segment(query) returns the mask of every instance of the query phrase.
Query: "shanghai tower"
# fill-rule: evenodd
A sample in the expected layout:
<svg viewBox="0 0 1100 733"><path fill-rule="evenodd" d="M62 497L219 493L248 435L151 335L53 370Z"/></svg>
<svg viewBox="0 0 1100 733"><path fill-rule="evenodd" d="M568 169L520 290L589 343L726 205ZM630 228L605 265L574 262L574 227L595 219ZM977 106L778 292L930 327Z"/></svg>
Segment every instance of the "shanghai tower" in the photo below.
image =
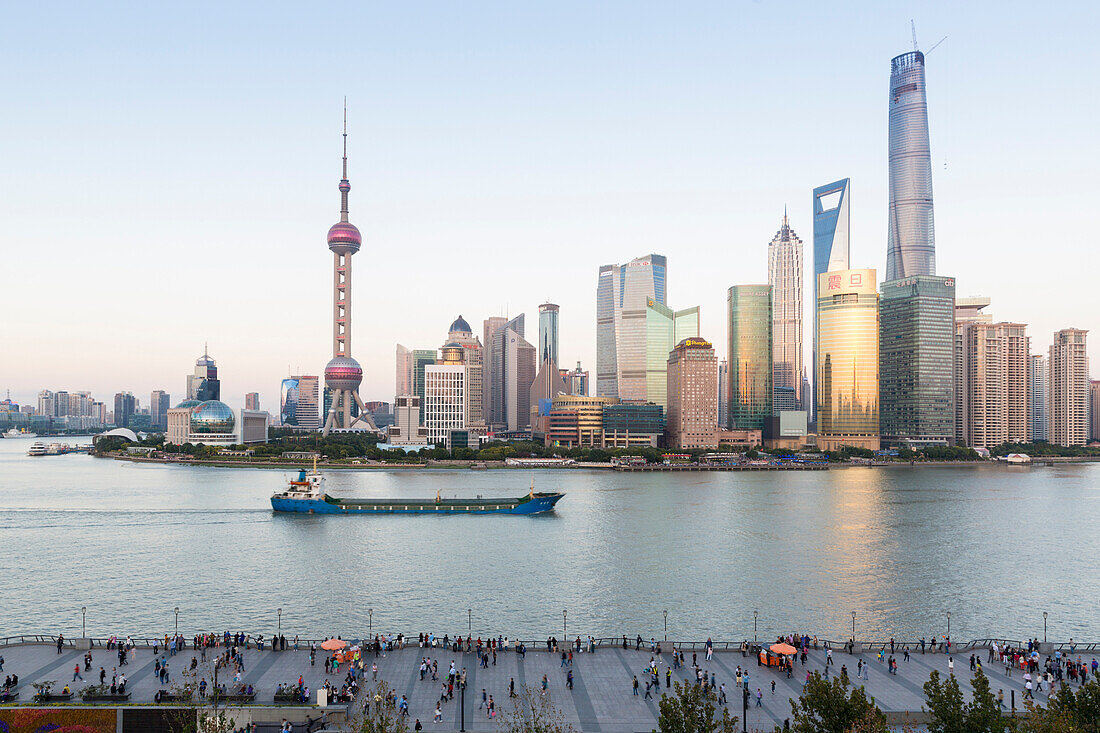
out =
<svg viewBox="0 0 1100 733"><path fill-rule="evenodd" d="M925 79L925 58L922 52L915 50L895 57L891 62L889 117L889 212L886 280L890 281L918 275L935 275L935 245L931 165Z"/></svg>

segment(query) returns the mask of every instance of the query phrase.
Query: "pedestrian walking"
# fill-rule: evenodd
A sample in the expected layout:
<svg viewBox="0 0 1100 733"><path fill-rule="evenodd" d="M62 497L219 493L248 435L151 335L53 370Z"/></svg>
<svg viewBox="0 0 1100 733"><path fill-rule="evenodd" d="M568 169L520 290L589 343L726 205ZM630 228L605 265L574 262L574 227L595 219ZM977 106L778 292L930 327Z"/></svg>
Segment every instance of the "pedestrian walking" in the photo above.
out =
<svg viewBox="0 0 1100 733"><path fill-rule="evenodd" d="M639 693L639 683L636 674L633 679L633 695L638 697Z"/></svg>
<svg viewBox="0 0 1100 733"><path fill-rule="evenodd" d="M762 707L762 692L759 687L756 692L756 707Z"/></svg>

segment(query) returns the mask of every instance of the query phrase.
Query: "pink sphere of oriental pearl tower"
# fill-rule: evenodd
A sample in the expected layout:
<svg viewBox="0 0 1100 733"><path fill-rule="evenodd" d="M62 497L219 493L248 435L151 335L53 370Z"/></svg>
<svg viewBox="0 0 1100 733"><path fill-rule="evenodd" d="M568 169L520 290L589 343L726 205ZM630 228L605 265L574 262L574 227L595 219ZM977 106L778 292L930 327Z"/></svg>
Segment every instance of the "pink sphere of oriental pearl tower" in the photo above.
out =
<svg viewBox="0 0 1100 733"><path fill-rule="evenodd" d="M325 383L331 393L331 401L322 434L327 435L334 430L376 430L375 426L358 393L363 375L362 367L351 355L351 333L352 257L361 247L362 239L359 229L348 221L348 195L351 189L347 171L347 132L345 103L343 141L343 175L339 185L341 196L341 219L328 230L327 243L334 256L333 356L324 369ZM353 415L354 406L358 406L358 415Z"/></svg>

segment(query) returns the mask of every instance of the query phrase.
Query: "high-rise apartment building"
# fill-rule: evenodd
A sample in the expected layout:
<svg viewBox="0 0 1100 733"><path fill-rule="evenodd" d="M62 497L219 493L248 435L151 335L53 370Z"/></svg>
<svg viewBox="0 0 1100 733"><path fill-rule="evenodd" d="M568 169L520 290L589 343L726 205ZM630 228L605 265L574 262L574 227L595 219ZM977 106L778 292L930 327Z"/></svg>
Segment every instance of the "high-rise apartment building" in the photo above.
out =
<svg viewBox="0 0 1100 733"><path fill-rule="evenodd" d="M208 349L204 349L204 354L196 359L194 373L187 376L187 387L186 391L187 399L201 401L220 400L220 383L216 363L208 354Z"/></svg>
<svg viewBox="0 0 1100 733"><path fill-rule="evenodd" d="M1089 386L1086 330L1069 328L1055 332L1053 343L1049 350L1049 442L1061 446L1082 445L1087 443Z"/></svg>
<svg viewBox="0 0 1100 733"><path fill-rule="evenodd" d="M888 144L889 174L888 242L886 280L891 281L918 275L935 275L935 244L931 164L925 79L925 56L919 50L897 55L891 62L889 113L889 140Z"/></svg>
<svg viewBox="0 0 1100 733"><path fill-rule="evenodd" d="M879 371L881 435L884 443L909 447L953 444L955 437L955 353L955 282L953 278L920 275L883 283L879 309L880 329L880 366Z"/></svg>
<svg viewBox="0 0 1100 733"><path fill-rule="evenodd" d="M424 409L425 417L424 427L428 441L432 444L441 444L450 448L450 436L452 430L463 430L466 426L466 379L468 373L464 363L464 350L459 344L448 344L442 349L440 363L425 366L424 375L426 402Z"/></svg>
<svg viewBox="0 0 1100 733"><path fill-rule="evenodd" d="M1004 322L995 324L998 336L1004 344L1005 356L1005 429L1006 441L1010 443L1028 443L1028 425L1030 405L1029 392L1030 385L1028 373L1030 350L1030 342L1026 324Z"/></svg>
<svg viewBox="0 0 1100 733"><path fill-rule="evenodd" d="M633 400L646 399L646 305L651 300L661 305L666 305L667 260L663 255L652 254L632 260L624 265L605 265L600 268L597 291L597 338L596 396Z"/></svg>
<svg viewBox="0 0 1100 733"><path fill-rule="evenodd" d="M825 272L818 276L816 314L817 353L815 382L818 446L827 451L847 446L877 450L880 446L879 386L878 378L879 346L878 294L876 290L876 271L872 269L848 269Z"/></svg>
<svg viewBox="0 0 1100 733"><path fill-rule="evenodd" d="M1047 406L1049 394L1049 368L1046 355L1032 354L1029 358L1029 369L1028 373L1029 385L1028 442L1048 442L1048 417Z"/></svg>
<svg viewBox="0 0 1100 733"><path fill-rule="evenodd" d="M669 355L676 345L686 338L699 338L699 306L676 311L652 299L646 301L645 314L644 353L645 380L640 391L632 387L632 400L646 401L667 407L667 366Z"/></svg>
<svg viewBox="0 0 1100 733"><path fill-rule="evenodd" d="M151 392L150 405L150 420L153 428L162 432L167 431L167 410L171 408L171 400L170 396L166 391L160 390L155 390Z"/></svg>
<svg viewBox="0 0 1100 733"><path fill-rule="evenodd" d="M957 398L960 402L956 410L957 440L968 447L989 449L1005 443L1023 443L1028 441L1028 424L1030 408L1028 367L1030 346L1025 324L985 322L986 314L978 314L981 319L959 321L956 325Z"/></svg>
<svg viewBox="0 0 1100 733"><path fill-rule="evenodd" d="M260 410L259 392L250 392L245 394L245 410L258 411Z"/></svg>
<svg viewBox="0 0 1100 733"><path fill-rule="evenodd" d="M134 396L129 392L121 392L115 394L114 401L114 423L116 427L129 427L135 412L136 405Z"/></svg>
<svg viewBox="0 0 1100 733"><path fill-rule="evenodd" d="M817 393L819 368L817 357L816 307L819 300L818 284L821 273L846 270L850 267L850 180L846 178L813 189L813 205L814 265L812 278L815 327L813 346L813 398L811 402L815 410L819 400Z"/></svg>
<svg viewBox="0 0 1100 733"><path fill-rule="evenodd" d="M773 367L773 316L772 309L773 297L771 285L738 285L730 287L727 294L727 339L728 381L724 386L728 395L728 427L737 430L751 430L762 429L765 421L774 414Z"/></svg>
<svg viewBox="0 0 1100 733"><path fill-rule="evenodd" d="M538 360L540 365L544 362L552 362L556 367L559 363L559 306L551 303L546 303L539 306L539 347Z"/></svg>
<svg viewBox="0 0 1100 733"><path fill-rule="evenodd" d="M53 392L49 390L42 390L38 393L37 408L37 414L42 416L49 417L55 416L56 407L55 396Z"/></svg>
<svg viewBox="0 0 1100 733"><path fill-rule="evenodd" d="M768 249L768 278L772 291L773 390L784 393L791 392L796 403L801 399L803 363L803 243L789 226L788 219L785 211L781 227L770 243ZM782 400L773 398L773 407L779 412L778 405ZM788 409L797 409L797 404Z"/></svg>
<svg viewBox="0 0 1100 733"><path fill-rule="evenodd" d="M667 389L668 403L666 428L668 432L670 447L677 449L717 448L718 405L717 359L712 344L701 338L686 338L674 347L668 359L667 368Z"/></svg>
<svg viewBox="0 0 1100 733"><path fill-rule="evenodd" d="M718 371L718 387L717 385L719 410L718 411L718 425L724 429L728 427L728 396L729 392L728 387L728 359L724 358L719 362Z"/></svg>
<svg viewBox="0 0 1100 733"><path fill-rule="evenodd" d="M1090 441L1100 441L1100 380L1091 380L1089 387L1089 437Z"/></svg>

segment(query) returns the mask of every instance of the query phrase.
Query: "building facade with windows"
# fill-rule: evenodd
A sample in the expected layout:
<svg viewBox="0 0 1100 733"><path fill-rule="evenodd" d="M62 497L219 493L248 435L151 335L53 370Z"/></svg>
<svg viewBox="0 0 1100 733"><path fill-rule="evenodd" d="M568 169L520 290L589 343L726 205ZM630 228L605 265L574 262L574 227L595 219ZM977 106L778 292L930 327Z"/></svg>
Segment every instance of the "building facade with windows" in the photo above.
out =
<svg viewBox="0 0 1100 733"><path fill-rule="evenodd" d="M819 297L816 304L817 360L816 388L817 445L824 450L836 450L846 446L876 450L880 449L879 376L879 338L878 297L875 269L848 269L822 273L818 278Z"/></svg>
<svg viewBox="0 0 1100 733"><path fill-rule="evenodd" d="M921 275L883 283L880 304L880 412L882 441L887 445L914 447L955 444L955 321L955 278Z"/></svg>
<svg viewBox="0 0 1100 733"><path fill-rule="evenodd" d="M1085 445L1088 437L1089 382L1087 348L1087 330L1068 328L1056 332L1048 357L1050 367L1049 380L1049 442L1061 446Z"/></svg>
<svg viewBox="0 0 1100 733"><path fill-rule="evenodd" d="M669 355L678 343L685 339L699 337L699 306L676 311L651 299L646 302L645 315L645 380L643 392L631 399L648 401L667 408L667 367Z"/></svg>
<svg viewBox="0 0 1100 733"><path fill-rule="evenodd" d="M668 447L676 449L717 448L718 408L717 356L711 343L701 338L688 338L681 341L672 351L668 359L667 374L667 388L668 404L667 417Z"/></svg>
<svg viewBox="0 0 1100 733"><path fill-rule="evenodd" d="M626 399L646 399L646 304L651 300L660 305L666 305L667 271L667 259L662 255L650 254L621 265L607 265L600 267L597 288L596 359L596 396Z"/></svg>
<svg viewBox="0 0 1100 733"><path fill-rule="evenodd" d="M803 366L803 243L790 227L785 211L780 229L770 243L768 249L768 278L772 291L772 342L773 346L772 363L773 373L772 382L774 391L792 392L796 405L786 409L795 410L801 398L801 385ZM780 411L779 400L772 398L776 413Z"/></svg>
<svg viewBox="0 0 1100 733"><path fill-rule="evenodd" d="M723 387L727 390L729 428L743 430L759 430L774 413L773 366L773 338L772 289L770 285L738 285L730 287L727 294L727 339L728 383Z"/></svg>

